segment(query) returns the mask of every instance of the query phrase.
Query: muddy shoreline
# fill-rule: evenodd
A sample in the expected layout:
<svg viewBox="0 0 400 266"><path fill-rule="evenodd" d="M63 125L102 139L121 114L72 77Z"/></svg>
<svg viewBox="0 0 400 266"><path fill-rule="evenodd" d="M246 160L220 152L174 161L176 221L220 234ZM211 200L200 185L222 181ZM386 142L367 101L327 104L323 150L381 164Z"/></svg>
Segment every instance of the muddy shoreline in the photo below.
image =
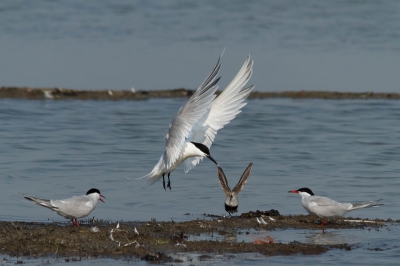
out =
<svg viewBox="0 0 400 266"><path fill-rule="evenodd" d="M307 255L321 254L332 249L342 249L350 251L352 247L346 243L327 245L308 244L295 241L288 243L283 243L267 235L269 230L304 229L317 230L322 232L321 227L315 224L315 218L307 215L282 216L277 212L251 212L231 217L222 217L204 214L204 218L185 222L161 222L154 220L146 222L110 222L91 219L81 221L81 227L70 226L72 224L21 222L0 222L0 253L15 257L40 258L52 256L78 259L87 258L135 258L149 261L166 262L180 262L173 255L177 253L195 253L208 258L218 254L259 253L267 256L300 254ZM387 226L398 221L385 220L362 221L358 218L348 218L329 221L324 230L334 229L343 230L350 229L369 230ZM245 237L249 241L235 241L238 235ZM223 237L223 240L212 238L216 235ZM261 216L265 222L256 221Z"/></svg>
<svg viewBox="0 0 400 266"><path fill-rule="evenodd" d="M26 99L33 100L53 99L58 100L74 99L79 100L144 100L152 98L167 98L190 97L195 91L183 88L152 91L140 91L104 90L84 90L53 88L40 88L18 87L0 87L0 98ZM400 93L381 93L365 92L361 93L341 92L313 91L294 91L272 92L263 92L253 91L249 96L250 99L282 98L303 99L333 99L331 100L356 99L364 100L371 99L385 99L400 100Z"/></svg>

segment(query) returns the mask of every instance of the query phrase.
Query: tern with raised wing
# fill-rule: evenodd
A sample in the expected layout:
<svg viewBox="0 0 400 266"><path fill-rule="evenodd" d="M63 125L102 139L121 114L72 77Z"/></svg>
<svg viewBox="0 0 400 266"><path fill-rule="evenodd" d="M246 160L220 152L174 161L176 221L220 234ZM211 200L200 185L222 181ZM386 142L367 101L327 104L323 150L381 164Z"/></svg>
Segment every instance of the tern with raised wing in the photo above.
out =
<svg viewBox="0 0 400 266"><path fill-rule="evenodd" d="M299 188L301 189L287 191L290 193L300 194L302 198L302 204L308 213L319 217L324 219L329 218L341 217L351 211L363 208L374 207L384 204L378 204L382 199L367 202L359 204L345 203L340 203L326 197L317 196L308 188ZM322 226L327 222L323 219L321 226Z"/></svg>
<svg viewBox="0 0 400 266"><path fill-rule="evenodd" d="M165 136L166 146L165 151L153 169L150 173L138 179L150 185L163 178L163 185L165 190L165 181L164 176L168 175L168 182L167 187L171 190L170 176L171 172L178 166L183 163L185 173L189 172L196 165L206 156L218 166L218 164L212 157L209 150L214 140L218 130L222 128L233 119L241 112L241 108L246 105L245 100L247 98L254 86L243 89L251 76L253 63L248 56L243 65L235 77L231 82L222 92L217 98L215 94L218 88L217 84L220 78L217 76L221 67L220 58L211 73L188 100L180 109L170 125L169 130Z"/></svg>
<svg viewBox="0 0 400 266"><path fill-rule="evenodd" d="M229 186L228 187L228 182L226 177L221 167L218 166L218 176L222 189L225 193L226 194L225 205L225 209L229 214L236 213L237 211L239 202L238 201L238 195L241 190L242 190L248 179L252 170L252 163L250 163L242 175L237 185L231 190Z"/></svg>
<svg viewBox="0 0 400 266"><path fill-rule="evenodd" d="M74 196L70 198L62 200L43 199L35 197L23 193L19 193L24 196L24 198L34 202L39 205L50 209L60 215L72 221L73 225L79 226L77 219L85 217L89 215L95 208L98 200L104 202L102 198L105 198L98 189L92 188L85 195L79 196Z"/></svg>

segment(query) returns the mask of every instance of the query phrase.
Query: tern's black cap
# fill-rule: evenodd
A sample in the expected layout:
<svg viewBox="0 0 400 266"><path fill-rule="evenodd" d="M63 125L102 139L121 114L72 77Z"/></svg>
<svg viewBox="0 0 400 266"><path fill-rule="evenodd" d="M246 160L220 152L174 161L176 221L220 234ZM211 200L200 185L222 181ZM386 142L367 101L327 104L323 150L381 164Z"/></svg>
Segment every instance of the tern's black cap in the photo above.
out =
<svg viewBox="0 0 400 266"><path fill-rule="evenodd" d="M311 189L307 188L301 188L297 190L300 192L305 192L311 195L315 195L314 194Z"/></svg>
<svg viewBox="0 0 400 266"><path fill-rule="evenodd" d="M95 188L93 188L89 190L86 194L87 195L94 193L96 193L101 194L99 190Z"/></svg>

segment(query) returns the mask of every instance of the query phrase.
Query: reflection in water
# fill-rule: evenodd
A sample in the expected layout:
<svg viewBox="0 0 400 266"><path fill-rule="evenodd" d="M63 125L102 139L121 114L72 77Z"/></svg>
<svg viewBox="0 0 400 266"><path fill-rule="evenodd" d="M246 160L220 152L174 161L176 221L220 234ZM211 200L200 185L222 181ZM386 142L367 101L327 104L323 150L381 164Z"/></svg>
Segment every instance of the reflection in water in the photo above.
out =
<svg viewBox="0 0 400 266"><path fill-rule="evenodd" d="M314 230L307 232L307 233L305 237L305 242L308 243L323 245L342 244L346 243L350 244L354 243L354 238L348 234L348 230L343 230L329 231L325 228L325 233L322 233L322 230L317 230L319 231Z"/></svg>

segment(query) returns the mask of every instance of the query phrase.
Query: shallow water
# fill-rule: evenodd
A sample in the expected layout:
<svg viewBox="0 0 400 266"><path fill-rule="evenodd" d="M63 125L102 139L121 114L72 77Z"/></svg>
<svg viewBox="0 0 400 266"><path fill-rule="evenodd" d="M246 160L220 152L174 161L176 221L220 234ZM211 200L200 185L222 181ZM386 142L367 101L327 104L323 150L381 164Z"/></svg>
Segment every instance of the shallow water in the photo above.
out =
<svg viewBox="0 0 400 266"><path fill-rule="evenodd" d="M276 242L287 243L293 241L323 245L346 243L351 244L351 251L339 250L333 250L321 255L312 255L304 256L300 255L288 256L275 256L271 257L261 254L254 253L234 254L210 254L188 253L181 253L182 248L178 247L176 252L171 254L173 258L181 261L176 265L264 265L267 263L270 265L286 265L290 264L308 265L317 263L320 265L398 265L397 258L400 250L398 240L400 233L398 225L391 225L390 229L386 228L374 229L370 230L356 229L341 230L327 229L323 235L320 229L310 230L291 230L260 232L251 232L255 235L262 236L267 234L273 237ZM3 264L5 265L22 263L26 265L126 265L153 265L135 258L107 259L106 258L96 259L74 257L66 258L53 257L38 259L27 257L23 257L17 258L13 257L3 256ZM235 240L248 242L254 240L247 235L243 234ZM222 237L216 236L211 237L194 237L194 239L212 239L220 241L227 240ZM165 263L169 265L172 263Z"/></svg>
<svg viewBox="0 0 400 266"><path fill-rule="evenodd" d="M0 221L66 221L52 212L24 200L18 192L46 198L62 198L83 194L92 187L96 187L107 197L105 205L100 202L90 217L107 220L143 221L152 219L181 221L204 218L203 213L224 215L224 194L220 187L215 166L211 161L205 160L185 175L181 166L171 174L172 190L164 191L161 181L149 187L143 187L124 177L135 178L140 177L150 172L163 152L165 135L169 123L186 99L154 99L143 101L37 101L1 99L0 104L0 144L2 151L0 158L0 180L2 187ZM400 143L400 101L307 100L269 99L265 100L250 100L236 119L219 131L210 152L223 168L230 185L234 186L249 163L254 162L253 170L248 182L239 196L239 213L255 210L277 209L282 215L306 214L297 195L287 193L288 190L309 187L317 194L330 197L343 202L359 202L383 198L384 206L356 211L348 215L353 217L389 219L400 219L398 211ZM333 251L323 255L301 258L304 265L313 260L326 264L333 263L333 257L348 264L397 262L395 248L374 252L360 248L350 252ZM333 237L348 243L347 233L358 235L354 238L363 247L370 243L375 247L387 243L392 247L398 245L399 231L397 227L388 233L384 229L370 235L366 230L335 232ZM290 259L285 257L267 258L260 255L256 260L287 264ZM296 231L293 240L307 241L314 232ZM231 263L247 264L246 255L237 255ZM283 239L289 232L275 231L274 238Z"/></svg>

